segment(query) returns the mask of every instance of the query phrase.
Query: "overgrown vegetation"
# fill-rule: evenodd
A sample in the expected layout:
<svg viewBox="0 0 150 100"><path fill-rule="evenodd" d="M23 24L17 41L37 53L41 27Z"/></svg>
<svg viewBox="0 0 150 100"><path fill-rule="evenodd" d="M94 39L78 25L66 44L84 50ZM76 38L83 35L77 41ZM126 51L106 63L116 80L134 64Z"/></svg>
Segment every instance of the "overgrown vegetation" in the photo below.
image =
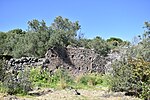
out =
<svg viewBox="0 0 150 100"><path fill-rule="evenodd" d="M80 75L75 78L75 85L76 83L75 88L82 88L80 89L86 88L84 89L89 88L94 88L98 87L100 90L101 87L105 87L108 88L109 87L110 79L111 76L109 75L105 75L93 73L89 73L84 75L82 74Z"/></svg>
<svg viewBox="0 0 150 100"><path fill-rule="evenodd" d="M81 28L78 21L72 22L68 19L67 18L63 18L60 16L59 16L55 18L53 23L49 26L47 26L44 20L40 21L39 21L35 19L31 21L28 21L28 28L25 32L21 29L14 29L7 32L0 32L0 54L6 55L10 55L16 58L20 57L25 56L43 57L48 48L59 46L62 47L72 46L73 47L82 47L92 49L96 50L95 51L103 56L107 56L111 48L114 48L121 45L126 45L129 43L126 41L124 41L119 38L111 38L107 40L107 41L98 36L92 39L88 39L84 38L83 34L80 32L79 31Z"/></svg>
<svg viewBox="0 0 150 100"><path fill-rule="evenodd" d="M139 35L132 44L130 42L121 40L120 38L111 37L110 39L105 40L98 36L93 39L89 39L83 38L82 34L78 32L81 27L78 21L72 23L69 19L58 16L51 25L52 26L47 26L43 19L41 22L35 19L28 22L28 30L24 31L21 29L14 29L7 32L0 32L0 55L11 55L14 57L30 56L39 57L43 57L48 48L54 47L58 46L63 47L71 46L76 47L82 47L95 50L95 52L103 56L107 56L110 51L115 49L127 52L122 55L121 59L113 63L113 70L109 79L107 75L93 74L80 75L74 79L66 71L62 69L58 69L53 75L49 73L48 69L35 68L24 70L17 71L10 68L6 65L6 61L0 57L0 89L1 92L6 92L10 94L15 94L19 93L23 94L27 94L29 90L31 90L32 86L45 87L51 87L55 88L58 87L62 89L67 87L82 88L88 87L89 88L95 86L110 86L113 91L124 91L128 93L133 93L137 96L146 99L150 99L150 57L150 22L145 22L145 29L146 27L145 33L141 36Z"/></svg>
<svg viewBox="0 0 150 100"><path fill-rule="evenodd" d="M80 75L74 78L68 73L63 69L58 69L54 74L50 75L48 70L44 70L40 68L33 68L30 73L30 79L32 83L34 86L34 87L38 86L39 87L49 87L53 88L64 89L69 87L78 88L85 88L89 87L87 88L93 87L99 85L107 87L109 85L107 81L110 79L104 75L105 76L98 74L90 74Z"/></svg>
<svg viewBox="0 0 150 100"><path fill-rule="evenodd" d="M134 45L132 45L127 49L126 54L121 57L123 59L117 60L119 61L114 62L113 69L113 74L114 78L112 80L112 90L117 91L125 91L130 94L131 93L135 95L148 100L149 98L150 100L150 61L150 36L149 38L150 32L150 25L149 23L145 23L147 29L143 35L144 36L139 36L139 42L138 42Z"/></svg>
<svg viewBox="0 0 150 100"><path fill-rule="evenodd" d="M8 90L6 92L9 94L27 94L28 92L29 91L30 91L32 86L30 80L29 79L29 75L28 70L24 70L26 71L22 71L18 72L18 75L14 73L14 74L10 72L7 73L5 77L5 79L3 83L4 87Z"/></svg>
<svg viewBox="0 0 150 100"><path fill-rule="evenodd" d="M95 73L91 74L79 75L79 76L74 78L68 73L63 69L58 69L55 73L50 75L49 71L46 69L41 69L40 67L34 68L34 67L30 69L26 69L25 71L13 72L10 69L7 73L7 70L6 73L4 76L4 81L1 80L0 83L0 92L11 94L28 94L28 91L32 90L32 88L37 87L47 87L59 89L71 88L80 89L94 88L97 86L108 87L109 85L108 81L109 79L106 75L94 74Z"/></svg>
<svg viewBox="0 0 150 100"><path fill-rule="evenodd" d="M70 88L81 89L85 89L100 87L108 87L109 85L109 79L106 75L96 74L82 74L78 76L74 77L73 77L63 69L61 68L57 69L54 74L50 74L48 69L42 69L42 67L33 67L28 69L28 66L26 69L18 71L18 70L11 69L10 67L5 64L6 61L1 60L0 71L2 72L1 76L2 75L0 82L0 92L2 92L10 94L28 94L28 91L32 90L32 88L37 87L48 87L60 89ZM5 67L5 71L4 69ZM99 89L101 88L97 88Z"/></svg>
<svg viewBox="0 0 150 100"><path fill-rule="evenodd" d="M47 26L44 20L40 21L39 21L35 19L31 21L28 22L28 30L26 31L21 30L23 29L14 29L7 32L0 32L0 54L4 54L11 55L14 57L31 56L41 57L44 56L45 52L51 47L59 46L66 47L69 45L74 46L72 47L77 47L94 48L96 52L101 54L103 55L107 55L108 51L110 50L108 45L106 41L99 37L97 37L93 39L84 39L78 31L81 27L78 21L74 22L72 22L68 19L67 18L63 18L60 16L59 16L55 18L53 23L49 26ZM83 44L83 40L85 40L84 42Z"/></svg>
<svg viewBox="0 0 150 100"><path fill-rule="evenodd" d="M6 71L5 64L5 60L1 59L0 60L0 73L1 73L0 77L0 81L4 81L5 71Z"/></svg>
<svg viewBox="0 0 150 100"><path fill-rule="evenodd" d="M14 69L11 69L10 67L6 65L6 61L1 59L0 62L0 70L1 74L0 81L0 92L5 92L9 94L27 94L28 92L29 91L30 91L32 87L31 83L29 79L29 74L27 69L22 70L18 71Z"/></svg>
<svg viewBox="0 0 150 100"><path fill-rule="evenodd" d="M67 85L71 84L73 82L73 78L72 80L71 76L68 75L67 72L62 69L59 69L53 74L51 76L48 70L44 70L40 68L33 68L32 70L31 68L30 76L30 80L33 84L34 86L45 87L52 87L54 88L59 87L63 89L67 87Z"/></svg>

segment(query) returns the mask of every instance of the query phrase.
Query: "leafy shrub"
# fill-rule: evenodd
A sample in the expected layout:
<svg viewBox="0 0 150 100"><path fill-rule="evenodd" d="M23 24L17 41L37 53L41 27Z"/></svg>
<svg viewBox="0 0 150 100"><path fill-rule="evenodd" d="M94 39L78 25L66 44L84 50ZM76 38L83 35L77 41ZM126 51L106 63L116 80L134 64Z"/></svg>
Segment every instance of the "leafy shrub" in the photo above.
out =
<svg viewBox="0 0 150 100"><path fill-rule="evenodd" d="M5 91L9 94L27 94L31 89L32 88L31 83L29 79L29 75L28 70L23 70L25 71L15 71L17 72L12 71L8 71L6 74L5 79L3 83L3 85L6 89L8 91Z"/></svg>
<svg viewBox="0 0 150 100"><path fill-rule="evenodd" d="M0 60L0 74L1 72L0 79L0 92L7 92L9 94L27 94L28 91L31 90L31 82L29 80L29 74L27 70L21 71L15 71L14 69L10 69L8 65L6 65L6 61L4 60Z"/></svg>
<svg viewBox="0 0 150 100"><path fill-rule="evenodd" d="M39 68L32 68L30 71L30 79L33 83L34 82L40 81L44 83L48 82L49 77L50 77L47 71L46 70L42 70Z"/></svg>
<svg viewBox="0 0 150 100"><path fill-rule="evenodd" d="M1 73L0 77L0 81L3 81L4 80L5 72L5 60L0 59L0 75Z"/></svg>
<svg viewBox="0 0 150 100"><path fill-rule="evenodd" d="M93 73L89 73L91 74L80 75L77 77L76 77L75 81L78 86L76 87L80 87L81 84L82 87L80 88L91 86L93 87L94 86L100 85L106 87L110 86L109 85L109 80L108 75L104 75Z"/></svg>
<svg viewBox="0 0 150 100"><path fill-rule="evenodd" d="M142 82L142 91L140 95L141 98L147 98L147 100L149 100L150 98L150 80L149 78L148 82Z"/></svg>
<svg viewBox="0 0 150 100"><path fill-rule="evenodd" d="M122 59L122 60L115 62L114 67L113 65L114 72L113 74L114 78L112 80L112 87L111 87L113 91L125 91L129 93L129 92L133 92L135 96L141 96L143 98L147 98L150 92L149 83L150 85L150 63L145 61L141 58L137 59L129 59L126 61Z"/></svg>
<svg viewBox="0 0 150 100"><path fill-rule="evenodd" d="M6 93L7 91L7 90L4 85L3 82L0 81L0 93Z"/></svg>
<svg viewBox="0 0 150 100"><path fill-rule="evenodd" d="M35 86L44 87L48 87L64 89L64 88L68 87L81 88L92 86L100 85L104 86L108 86L109 83L107 82L109 81L108 77L105 76L107 75L94 74L94 73L92 74L80 75L74 79L69 75L70 74L65 71L65 70L60 68L56 70L54 74L52 75L50 75L48 70L44 70L40 68L33 68L30 72L30 79L33 85Z"/></svg>
<svg viewBox="0 0 150 100"><path fill-rule="evenodd" d="M62 69L59 69L52 75L51 76L48 70L44 70L40 68L33 68L30 72L30 79L35 86L45 87L49 86L50 87L54 87L54 88L58 86L63 89L63 88L67 87L67 85L71 84L73 81L67 72Z"/></svg>
<svg viewBox="0 0 150 100"><path fill-rule="evenodd" d="M92 40L90 44L91 48L94 48L94 51L99 54L103 56L108 56L106 55L110 52L110 48L106 41L100 37L97 36L97 37Z"/></svg>
<svg viewBox="0 0 150 100"><path fill-rule="evenodd" d="M150 25L147 21L145 24L145 28L147 28L147 29L143 35L143 36L138 35L139 39L137 37L138 42L136 41L134 41L135 44L129 46L127 50L125 55L123 55L119 61L114 62L113 67L113 76L112 80L111 89L115 91L125 91L129 93L134 93L134 95L139 96L142 98L147 99L149 99L150 93L150 57L150 36L149 38L150 32Z"/></svg>
<svg viewBox="0 0 150 100"><path fill-rule="evenodd" d="M136 83L140 85L136 86L138 87L142 90L139 90L137 91L139 95L143 98L145 98L149 96L150 96L150 85L149 87L150 83L150 62L146 62L144 59L140 58L139 59L133 60L133 59L129 61L129 64L132 66L133 70L134 78L139 81Z"/></svg>
<svg viewBox="0 0 150 100"><path fill-rule="evenodd" d="M55 74L51 76L54 77L56 77L57 75L59 82L58 80L57 86L58 86L62 89L63 89L74 83L74 81L71 76L70 74L69 76L69 72L68 74L64 69L60 68L55 72L57 73L53 73Z"/></svg>

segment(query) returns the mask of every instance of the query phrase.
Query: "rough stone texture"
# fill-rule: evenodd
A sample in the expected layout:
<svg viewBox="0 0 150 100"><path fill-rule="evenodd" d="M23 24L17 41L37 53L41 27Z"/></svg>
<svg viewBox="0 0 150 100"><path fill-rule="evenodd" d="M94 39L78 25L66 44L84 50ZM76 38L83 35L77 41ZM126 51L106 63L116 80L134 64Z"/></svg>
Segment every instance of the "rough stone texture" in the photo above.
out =
<svg viewBox="0 0 150 100"><path fill-rule="evenodd" d="M45 58L40 58L40 59L32 57L23 57L18 59L12 58L8 61L7 60L8 68L8 69L17 70L24 70L25 67L33 67L34 65L34 67L38 66L42 66L45 60Z"/></svg>
<svg viewBox="0 0 150 100"><path fill-rule="evenodd" d="M112 63L115 62L115 61L120 59L122 55L125 55L119 51L111 51L111 53L109 53L107 57L105 57L106 64L105 65L105 73L109 73L112 72L113 68L112 67Z"/></svg>
<svg viewBox="0 0 150 100"><path fill-rule="evenodd" d="M61 48L56 47L54 48L50 48L45 55L45 58L26 57L23 57L18 59L12 58L7 62L9 66L8 69L15 70L24 70L25 67L33 67L42 66L42 68L48 68L50 72L50 73L54 73L56 69L60 68L61 67L66 70L70 73L74 75L76 75L82 73L93 73L91 72L105 73L110 72L112 69L111 65L114 60L120 58L120 53L116 52L112 52L106 57L104 57L94 52L94 50L81 48L71 48L73 47Z"/></svg>
<svg viewBox="0 0 150 100"><path fill-rule="evenodd" d="M45 63L45 58L40 58L39 60L38 58L34 58L34 57L21 57L22 58L16 59L16 58L11 58L10 60L8 60L6 62L7 63L7 66L5 68L7 75L13 75L8 77L8 76L7 76L7 81L13 80L15 82L21 81L23 79L19 78L19 74L18 74L20 71L25 71L25 69L29 69L30 70L32 67L38 67L38 66L42 66ZM11 77L10 79L9 77ZM30 90L30 89L29 89Z"/></svg>
<svg viewBox="0 0 150 100"><path fill-rule="evenodd" d="M103 57L100 55L94 52L94 50L81 48L74 48L68 47L66 48L53 48L49 49L45 55L45 58L50 62L46 65L51 71L51 72L60 67L62 67L70 72L75 75L81 73L96 72L100 73L104 73L110 71L106 68L110 68L110 65L113 59L116 59L116 57L113 57L112 59L113 54L108 56L109 57ZM110 64L107 64L108 63Z"/></svg>

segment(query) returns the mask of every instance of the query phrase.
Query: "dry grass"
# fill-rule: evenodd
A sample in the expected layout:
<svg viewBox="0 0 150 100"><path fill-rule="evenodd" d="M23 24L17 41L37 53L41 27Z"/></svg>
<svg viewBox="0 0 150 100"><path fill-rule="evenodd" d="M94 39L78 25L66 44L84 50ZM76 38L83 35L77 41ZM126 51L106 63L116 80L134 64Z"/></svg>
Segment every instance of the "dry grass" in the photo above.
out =
<svg viewBox="0 0 150 100"><path fill-rule="evenodd" d="M18 96L18 98L17 96L18 100L140 100L140 99L133 97L125 96L124 93L119 93L109 92L105 90L85 90L81 89L77 91L82 94L80 95L75 95L74 91L72 90L66 89L64 90L53 90L53 92L49 92L49 93L38 96L31 96L33 97L29 96L24 97ZM6 100L9 98L5 99L7 98L3 96L5 94L0 94L0 100Z"/></svg>

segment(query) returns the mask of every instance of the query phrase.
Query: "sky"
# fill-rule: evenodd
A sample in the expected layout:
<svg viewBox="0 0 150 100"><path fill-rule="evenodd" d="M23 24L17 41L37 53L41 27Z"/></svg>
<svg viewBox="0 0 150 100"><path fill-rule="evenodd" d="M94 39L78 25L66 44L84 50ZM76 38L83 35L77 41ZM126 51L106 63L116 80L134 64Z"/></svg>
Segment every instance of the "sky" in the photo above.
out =
<svg viewBox="0 0 150 100"><path fill-rule="evenodd" d="M67 18L73 22L78 21L81 26L80 32L83 33L85 38L93 38L97 36L99 36L105 39L107 39L111 37L115 37L130 41L136 36L143 33L144 31L143 27L145 21L150 21L150 0L0 0L0 31L2 31L6 32L13 29L19 28L25 30L27 30L28 26L27 22L37 18L40 22L43 18L47 24L47 26L50 26L51 24L57 16L62 16L63 18Z"/></svg>

